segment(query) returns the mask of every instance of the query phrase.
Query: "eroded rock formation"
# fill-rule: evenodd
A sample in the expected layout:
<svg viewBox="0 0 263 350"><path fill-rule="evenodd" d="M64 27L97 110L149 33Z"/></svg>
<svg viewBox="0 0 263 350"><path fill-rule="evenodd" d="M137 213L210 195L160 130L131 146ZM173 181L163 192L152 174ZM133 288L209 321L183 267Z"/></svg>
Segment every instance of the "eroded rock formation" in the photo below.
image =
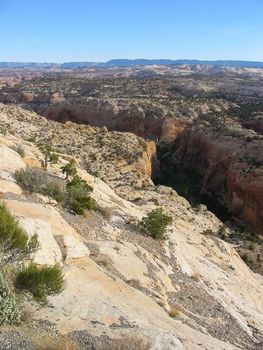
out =
<svg viewBox="0 0 263 350"><path fill-rule="evenodd" d="M146 116L142 108L132 104L127 109L121 110L115 105L107 101L100 101L96 99L92 99L85 104L78 105L70 104L56 104L50 107L43 112L43 115L49 119L61 122L70 121L83 124L87 124L100 127L105 126L110 130L129 132L133 133L144 138L156 139L161 137L163 120L153 116Z"/></svg>
<svg viewBox="0 0 263 350"><path fill-rule="evenodd" d="M28 299L24 306L32 316L32 322L51 323L54 330L64 334L74 334L75 339L87 343L80 343L83 350L91 337L105 336L111 338L132 334L145 338L149 341L151 350L165 349L170 350L226 350L254 350L262 347L263 303L263 286L261 276L253 273L229 244L214 236L205 236L201 234L205 229L217 230L222 224L215 216L204 208L198 211L194 210L187 201L170 188L162 186L154 187L149 180L147 186L139 186L140 182L147 179L137 167L141 159L150 160L153 143L148 143L132 134L121 134L83 125L61 124L47 120L33 113L17 108L0 105L0 121L7 129L6 135L0 134L0 186L1 198L30 236L37 233L40 244L39 249L32 254L32 259L40 265L50 265L56 262L63 267L67 283L65 290L60 294L49 298L49 307L38 307ZM72 157L76 157L78 174L94 188L92 195L101 207L110 209L112 214L106 217L97 212L91 212L85 217L72 214L43 195L31 194L22 190L13 177L14 171L28 166L40 167L43 156L35 144L24 140L35 132L39 142L52 144L61 152L58 164L50 165L47 171L62 181L61 167ZM142 233L136 225L146 213L160 205L174 219L167 232L167 240L161 243ZM91 158L101 178L103 174L112 188L99 178L87 172L87 157ZM17 146L23 147L23 156L16 152ZM107 159L114 157L113 162L102 162L104 155ZM175 318L170 310L177 310L178 314ZM122 197L115 193L122 187ZM19 338L20 329L16 327L16 337ZM185 149L189 159L193 156ZM202 151L208 146L203 142ZM198 146L191 142L193 149ZM178 137L186 137L182 132Z"/></svg>
<svg viewBox="0 0 263 350"><path fill-rule="evenodd" d="M178 136L172 149L171 161L182 168L191 169L201 172L203 175L202 192L214 196L236 216L249 225L255 230L263 235L263 156L262 152L263 140L242 140L242 138L224 136L214 132L207 131L201 128L194 130L190 128L186 130Z"/></svg>

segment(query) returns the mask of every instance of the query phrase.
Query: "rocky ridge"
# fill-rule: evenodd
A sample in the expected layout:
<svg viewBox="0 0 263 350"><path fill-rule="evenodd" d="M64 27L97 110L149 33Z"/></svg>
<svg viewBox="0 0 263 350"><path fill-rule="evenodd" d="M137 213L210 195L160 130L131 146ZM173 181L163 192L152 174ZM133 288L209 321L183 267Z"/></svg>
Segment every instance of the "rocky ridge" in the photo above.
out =
<svg viewBox="0 0 263 350"><path fill-rule="evenodd" d="M194 84L191 79L186 81L178 79L116 79L112 78L98 79L91 79L84 77L66 75L58 76L51 76L23 82L12 88L1 89L0 102L19 105L27 109L32 110L51 119L63 122L69 121L103 127L105 124L109 130L132 132L139 136L156 140L162 136L162 128L164 120L179 120L183 122L189 122L214 111L227 111L233 103L211 96L198 98L196 93L184 92L180 87L187 83ZM200 84L206 91L205 84L201 80Z"/></svg>
<svg viewBox="0 0 263 350"><path fill-rule="evenodd" d="M263 136L250 129L245 129L236 121L231 118L224 118L224 122L220 120L217 122L207 119L198 123L180 133L171 148L171 162L181 168L193 169L200 172L203 176L202 185L202 193L214 196L237 217L261 234L263 234L263 156L262 152L263 142Z"/></svg>
<svg viewBox="0 0 263 350"><path fill-rule="evenodd" d="M0 164L1 198L30 235L38 233L40 248L32 258L40 265L58 262L63 265L68 287L60 295L49 298L49 308L37 308L32 304L27 304L26 308L35 322L49 322L61 333L74 333L83 349L88 348L83 339L103 336L118 337L122 334L135 334L149 339L152 349L203 349L211 350L230 349L261 349L263 339L263 279L248 268L230 245L216 237L208 237L201 234L206 229L218 230L222 223L203 207L198 211L194 210L187 201L170 188L162 186L154 186L148 176L148 166L152 161L152 157L148 156L147 143L134 135L108 131L103 129L70 123L64 125L46 120L38 115L18 108L1 105L0 117L1 129L6 128L7 135L0 134ZM34 137L40 142L54 145L60 154L60 162L47 170L55 176L61 177L60 168L72 156L78 160L78 174L95 188L93 194L99 205L112 211L109 219L96 212L92 212L86 217L74 216L46 198L25 193L14 181L13 171L27 166L40 167L43 156L34 144L25 140ZM145 235L135 225L149 210L161 205L173 218L173 223L169 228L168 239L162 244ZM23 147L25 154L23 158L12 148L18 145ZM175 318L169 316L172 306L178 310L179 315ZM89 173L93 165L93 175ZM94 177L95 166L98 173ZM107 180L107 184L97 177Z"/></svg>
<svg viewBox="0 0 263 350"><path fill-rule="evenodd" d="M120 193L128 186L133 185L132 188L140 188L143 186L154 186L150 178L154 171L158 171L158 161L156 157L155 143L152 141L146 141L137 137L133 134L125 134L118 132L109 132L106 127L101 128L84 125L77 125L71 122L63 124L56 122L48 121L47 119L36 114L22 109L1 104L1 126L8 129L13 134L26 140L33 140L40 144L51 144L59 153L70 154L79 158L84 169L97 176L108 183Z"/></svg>

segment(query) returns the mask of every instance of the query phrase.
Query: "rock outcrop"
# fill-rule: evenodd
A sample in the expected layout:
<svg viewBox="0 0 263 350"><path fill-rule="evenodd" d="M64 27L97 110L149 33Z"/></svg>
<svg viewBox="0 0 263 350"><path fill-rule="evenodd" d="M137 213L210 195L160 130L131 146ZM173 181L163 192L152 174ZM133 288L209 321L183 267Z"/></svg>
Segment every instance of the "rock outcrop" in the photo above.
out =
<svg viewBox="0 0 263 350"><path fill-rule="evenodd" d="M144 138L156 139L161 137L162 125L163 121L155 116L146 116L144 110L136 105L132 104L126 109L121 110L115 105L109 101L103 101L96 99L92 99L80 105L76 105L68 103L52 105L43 112L43 115L49 119L61 122L70 121L80 124L87 124L100 127L106 126L110 130L125 132L131 132Z"/></svg>
<svg viewBox="0 0 263 350"><path fill-rule="evenodd" d="M248 268L233 248L227 243L213 236L205 236L201 234L205 229L217 230L222 224L213 214L202 208L198 211L193 209L187 201L170 188L160 186L154 187L149 180L146 186L138 186L143 177L137 168L139 154L151 155L151 144L148 151L146 142L130 134L124 134L78 125L49 122L27 111L12 107L1 106L0 122L9 129L6 135L0 134L0 180L5 184L0 189L1 197L29 235L38 234L40 247L32 257L39 265L61 263L68 284L61 294L49 298L49 307L39 308L30 303L25 305L33 320L51 323L59 333L72 334L80 341L94 337L106 336L112 338L127 334L135 334L148 340L152 350L183 350L213 350L261 349L263 338L263 279ZM43 156L35 145L23 139L35 131L39 141L48 140L62 150L58 164L49 166L48 170L53 176L62 177L60 168L73 156L78 160L78 174L94 188L93 195L100 207L111 209L111 215L106 217L97 212L91 212L85 217L74 215L44 198L24 192L16 183L13 176L15 170L29 166L40 167ZM90 147L97 147L95 140L102 137L93 162L101 162L100 153L105 152L107 143L116 144L127 150L127 140L137 146L141 144L140 152L129 159L131 168L122 174L124 161L122 150L118 155L115 150L106 156L114 155L115 177L110 180L109 163L99 170L106 173L112 188L102 180L86 171L85 155L91 157ZM159 243L139 230L136 224L146 213L160 205L173 219L173 223L169 228L166 241ZM23 158L15 151L17 144L25 150ZM82 136L91 140L86 151ZM177 310L178 317L172 318L171 309ZM122 187L122 197L115 192ZM66 141L62 139L63 130Z"/></svg>
<svg viewBox="0 0 263 350"><path fill-rule="evenodd" d="M171 158L173 163L182 168L189 169L193 169L203 174L202 192L215 197L237 217L261 234L263 233L263 155L261 150L263 146L263 139L253 138L253 137L245 139L243 135L238 136L234 135L230 137L216 131L214 131L200 127L187 129L182 133L177 138L171 152Z"/></svg>
<svg viewBox="0 0 263 350"><path fill-rule="evenodd" d="M84 125L77 125L71 122L63 124L49 120L34 113L17 108L0 104L1 125L7 128L16 135L27 140L33 138L37 142L43 144L51 144L55 149L61 153L69 153L79 158L82 162L82 166L114 187L118 187L119 191L128 184L136 185L139 187L147 185L153 185L150 177L156 172L158 172L158 161L156 155L156 149L154 141L146 141L141 138L129 133L111 132L105 127L101 128ZM8 117L12 114L12 118Z"/></svg>

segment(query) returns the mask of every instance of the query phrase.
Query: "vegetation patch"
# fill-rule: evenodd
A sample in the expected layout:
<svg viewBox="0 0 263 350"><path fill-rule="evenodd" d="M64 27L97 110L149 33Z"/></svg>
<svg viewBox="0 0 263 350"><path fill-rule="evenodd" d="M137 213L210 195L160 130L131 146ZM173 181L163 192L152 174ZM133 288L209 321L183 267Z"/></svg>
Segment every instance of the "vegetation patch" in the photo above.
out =
<svg viewBox="0 0 263 350"><path fill-rule="evenodd" d="M33 339L31 339L32 342L35 350L80 350L80 349L69 337L65 336L59 335L55 337L51 337L49 334L45 334L45 340L43 343L43 335L42 333L41 337L36 337Z"/></svg>
<svg viewBox="0 0 263 350"><path fill-rule="evenodd" d="M67 180L70 178L68 177L75 176L77 174L76 163L77 162L73 159L71 159L67 164L62 167L61 168L63 174L65 174L65 180Z"/></svg>
<svg viewBox="0 0 263 350"><path fill-rule="evenodd" d="M93 344L92 349L97 350L150 350L151 346L147 341L135 335L123 335L122 337L118 339L114 339L102 340Z"/></svg>
<svg viewBox="0 0 263 350"><path fill-rule="evenodd" d="M263 110L263 103L244 103L237 107L230 107L228 111L228 114L233 117L235 117L242 121L252 119L255 115L260 114L262 114Z"/></svg>
<svg viewBox="0 0 263 350"><path fill-rule="evenodd" d="M150 212L141 220L139 224L141 228L151 235L151 237L157 240L163 240L166 238L166 234L165 236L167 226L171 224L172 222L172 217L164 213L163 209L161 208L156 208Z"/></svg>
<svg viewBox="0 0 263 350"><path fill-rule="evenodd" d="M43 154L44 154L43 167L46 171L48 164L48 163L55 164L58 162L59 156L53 149L51 145L43 145L45 146L41 146L40 148Z"/></svg>
<svg viewBox="0 0 263 350"><path fill-rule="evenodd" d="M27 250L28 246L28 236L26 232L21 228L18 222L15 218L6 207L4 204L0 204L0 243L4 243L11 249L17 249L21 251Z"/></svg>
<svg viewBox="0 0 263 350"><path fill-rule="evenodd" d="M0 126L0 133L4 135L6 135L7 134L7 130L5 126L1 125Z"/></svg>
<svg viewBox="0 0 263 350"><path fill-rule="evenodd" d="M21 322L22 314L21 310L19 308L15 294L12 291L4 275L1 270L0 275L0 325L9 324L18 324Z"/></svg>
<svg viewBox="0 0 263 350"><path fill-rule="evenodd" d="M48 295L53 295L61 293L65 287L65 281L63 272L61 267L57 264L53 266L42 267L38 267L35 263L31 262L28 266L24 267L17 275L16 280L16 286L17 288L29 291L37 301L41 302L46 303Z"/></svg>
<svg viewBox="0 0 263 350"><path fill-rule="evenodd" d="M23 189L28 191L31 193L39 193L54 199L58 202L63 204L67 209L72 211L77 214L82 215L84 214L85 210L97 209L97 203L90 195L93 190L93 188L87 184L87 182L79 177L76 173L75 162L71 161L62 168L62 172L66 173L66 182L59 178L51 175L42 169L32 168L21 169L15 172L14 176L17 182ZM110 217L110 210L107 211Z"/></svg>
<svg viewBox="0 0 263 350"><path fill-rule="evenodd" d="M203 231L202 230L201 234L207 236L211 236L216 235L216 231L215 233L212 229L207 229Z"/></svg>
<svg viewBox="0 0 263 350"><path fill-rule="evenodd" d="M66 199L65 185L62 181L48 174L44 171L36 168L25 168L27 169L22 169L15 172L14 176L19 185L24 189L32 193L39 193L45 195L54 199L58 202L62 202Z"/></svg>
<svg viewBox="0 0 263 350"><path fill-rule="evenodd" d="M175 318L180 315L181 311L181 307L178 305L174 305L170 307L169 315L171 318Z"/></svg>
<svg viewBox="0 0 263 350"><path fill-rule="evenodd" d="M248 241L262 245L263 244L263 240L257 233L249 231L250 230L241 229L237 229L236 231L235 229L231 235L231 238L238 239L236 240Z"/></svg>
<svg viewBox="0 0 263 350"><path fill-rule="evenodd" d="M97 205L95 200L90 195L93 190L92 187L87 184L85 180L81 179L78 175L75 175L72 180L67 183L66 187L67 191L67 195L66 206L71 210L75 212L76 214L83 215L85 210L87 210L96 209Z"/></svg>

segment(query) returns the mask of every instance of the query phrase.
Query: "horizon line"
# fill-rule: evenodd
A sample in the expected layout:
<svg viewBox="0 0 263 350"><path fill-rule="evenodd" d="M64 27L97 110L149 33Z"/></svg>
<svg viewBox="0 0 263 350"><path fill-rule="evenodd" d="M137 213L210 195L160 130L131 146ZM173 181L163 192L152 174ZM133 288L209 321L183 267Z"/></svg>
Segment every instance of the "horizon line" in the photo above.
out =
<svg viewBox="0 0 263 350"><path fill-rule="evenodd" d="M17 60L13 61L7 60L0 61L0 64L7 63L19 63L28 64L32 63L43 64L54 64L77 63L107 63L113 61L168 61L175 62L186 61L207 62L244 62L259 63L263 63L263 59L261 60L238 59L206 59L184 58L178 58L174 59L168 58L113 58L101 61L81 60L65 60L57 62L53 61L35 61L33 60L29 61Z"/></svg>

